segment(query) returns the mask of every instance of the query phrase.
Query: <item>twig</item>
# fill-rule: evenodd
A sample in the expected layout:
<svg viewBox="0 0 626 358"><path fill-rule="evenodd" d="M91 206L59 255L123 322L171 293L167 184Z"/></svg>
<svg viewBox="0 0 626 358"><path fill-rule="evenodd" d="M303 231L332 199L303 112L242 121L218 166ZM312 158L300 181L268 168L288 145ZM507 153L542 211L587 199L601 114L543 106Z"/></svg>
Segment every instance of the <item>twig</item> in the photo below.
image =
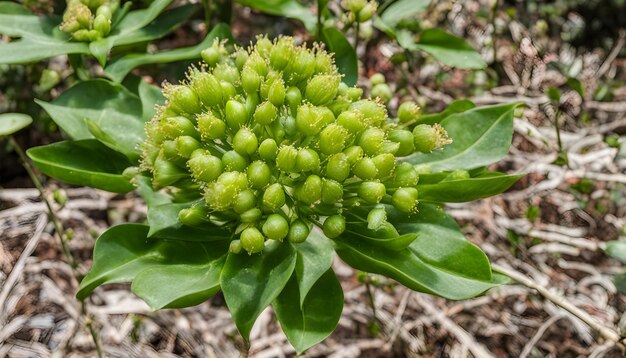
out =
<svg viewBox="0 0 626 358"><path fill-rule="evenodd" d="M543 324L540 327L532 338L524 347L521 354L520 354L519 358L526 358L545 333L547 329L560 319L565 316L559 315L553 316Z"/></svg>
<svg viewBox="0 0 626 358"><path fill-rule="evenodd" d="M509 277L517 282L535 290L544 297L553 303L569 312L584 322L590 327L595 330L604 338L615 343L620 343L621 339L618 333L612 329L603 325L595 320L591 315L574 305L564 297L556 293L550 291L545 287L537 283L523 274L517 271L495 264L491 264L494 270Z"/></svg>

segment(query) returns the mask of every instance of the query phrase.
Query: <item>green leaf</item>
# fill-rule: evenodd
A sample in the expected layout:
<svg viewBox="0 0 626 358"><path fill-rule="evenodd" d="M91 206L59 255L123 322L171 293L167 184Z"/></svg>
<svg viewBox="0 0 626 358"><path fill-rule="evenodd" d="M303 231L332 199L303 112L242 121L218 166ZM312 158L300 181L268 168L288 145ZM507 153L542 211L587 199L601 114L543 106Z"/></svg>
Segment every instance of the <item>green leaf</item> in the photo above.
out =
<svg viewBox="0 0 626 358"><path fill-rule="evenodd" d="M512 140L514 110L519 104L508 104L475 108L464 112L450 115L440 123L447 131L453 143L445 146L442 150L437 150L430 153L418 153L404 158L403 160L413 164L429 164L435 172L447 170L464 169L471 169L497 162L507 154Z"/></svg>
<svg viewBox="0 0 626 358"><path fill-rule="evenodd" d="M303 5L295 0L237 0L241 4L253 8L272 15L285 17L295 19L301 21L309 32L313 33L315 29L316 23L315 17L307 6Z"/></svg>
<svg viewBox="0 0 626 358"><path fill-rule="evenodd" d="M163 265L143 270L137 274L132 283L132 291L146 302L152 309L157 310L163 308L180 308L192 306L202 303L217 293L220 288L219 280L221 271L226 259L226 254L217 259L215 253L205 245L198 248L203 249L208 260L204 262L168 265ZM195 251L194 256L200 253Z"/></svg>
<svg viewBox="0 0 626 358"><path fill-rule="evenodd" d="M133 185L121 173L132 164L121 154L112 150L94 139L77 141L65 141L29 149L27 153L37 167L45 174L51 177L59 179L67 183L92 187L108 191L122 193L128 192L134 189Z"/></svg>
<svg viewBox="0 0 626 358"><path fill-rule="evenodd" d="M122 86L102 79L80 82L64 92L56 99L50 103L39 100L35 100L70 137L74 139L94 138L84 119L88 119L96 121L103 120L110 120L122 125L131 117L135 117L139 123L142 117L142 105L139 98ZM129 128L136 128L136 124L129 124ZM106 118L102 117L106 108Z"/></svg>
<svg viewBox="0 0 626 358"><path fill-rule="evenodd" d="M145 122L151 119L156 114L156 105L163 105L165 101L165 98L160 87L148 83L140 77L136 76L127 76L121 84L134 94L139 97L142 105L142 117Z"/></svg>
<svg viewBox="0 0 626 358"><path fill-rule="evenodd" d="M605 251L612 257L626 264L626 241L614 240L607 242Z"/></svg>
<svg viewBox="0 0 626 358"><path fill-rule="evenodd" d="M174 240L187 241L200 241L205 242L226 240L232 238L232 232L228 227L218 226L208 221L203 223L202 227L192 227L183 225L178 218L178 213L183 209L192 206L196 202L189 202L185 203L170 203L148 207L148 222L150 226L149 238L155 236Z"/></svg>
<svg viewBox="0 0 626 358"><path fill-rule="evenodd" d="M406 19L415 18L420 13L426 10L431 0L399 0L388 6L383 12L380 17L383 22L388 26L393 27L397 26L402 20Z"/></svg>
<svg viewBox="0 0 626 358"><path fill-rule="evenodd" d="M105 108L101 113L100 117L94 120L86 119L87 125L89 130L93 136L108 147L125 155L133 163L138 163L140 155L139 147L145 138L144 124L142 118L117 112L111 109Z"/></svg>
<svg viewBox="0 0 626 358"><path fill-rule="evenodd" d="M335 329L340 318L343 307L343 290L332 269L328 269L315 283L304 300L303 304L299 305L302 293L299 289L299 284L295 275L291 278L281 293L273 303L273 307L279 322L289 341L299 354L328 337Z"/></svg>
<svg viewBox="0 0 626 358"><path fill-rule="evenodd" d="M232 315L236 325L243 338L247 341L252 327L258 316L282 291L291 276L295 266L297 257L294 247L288 243L272 242L266 246L264 253L250 256L244 253L238 254L229 253L220 278L221 285L227 305Z"/></svg>
<svg viewBox="0 0 626 358"><path fill-rule="evenodd" d="M444 181L433 184L418 185L419 196L421 201L438 202L467 202L500 194L508 189L519 179L524 176L523 174L507 175L500 173L483 173L481 176L465 179Z"/></svg>
<svg viewBox="0 0 626 358"><path fill-rule="evenodd" d="M199 58L201 51L212 44L214 39L218 38L223 39L232 39L232 37L229 26L224 24L218 24L213 29L205 38L201 43L191 47L183 48L151 54L131 54L123 56L113 60L105 69L106 76L117 82L122 81L127 74L132 70L137 67L148 64L163 63L168 63L172 62Z"/></svg>
<svg viewBox="0 0 626 358"><path fill-rule="evenodd" d="M614 282L617 289L621 294L626 295L626 272L622 272L614 277Z"/></svg>
<svg viewBox="0 0 626 358"><path fill-rule="evenodd" d="M81 282L77 296L81 300L87 297L96 287L107 283L130 282L140 273L146 270L157 268L165 268L166 274L177 275L170 267L180 267L185 264L189 269L204 266L213 271L214 265L219 266L219 259L225 255L228 247L228 242L207 244L188 242L175 242L167 240L147 238L148 226L136 224L123 224L109 228L99 237L94 248L94 262L89 273ZM193 303L195 298L202 294L207 294L207 281L203 281L204 287L189 288L184 292L171 292L166 296L159 298L153 296L159 289L144 281L146 277L154 273L148 272L138 284L140 294L145 294L149 304L155 303L155 306L172 304L188 302ZM183 288L184 282L176 283L171 281L169 285L177 284L179 288ZM169 286L162 286L160 290L167 290L172 291ZM211 278L210 273L207 280Z"/></svg>
<svg viewBox="0 0 626 358"><path fill-rule="evenodd" d="M31 12L26 9L24 5L15 2L9 1L0 1L0 14L5 14L24 15L28 15L32 14Z"/></svg>
<svg viewBox="0 0 626 358"><path fill-rule="evenodd" d="M420 204L418 208L419 215L407 216L398 212L391 207L387 207L388 221L393 224L401 235L416 234L417 238L407 248L400 250L391 250L372 243L359 237L345 235L336 240L336 251L342 260L359 270L385 275L396 280L411 289L452 299L464 299L476 296L503 282L501 276L492 275L488 259L484 253L474 245L466 241L454 221L440 209L431 205Z"/></svg>
<svg viewBox="0 0 626 358"><path fill-rule="evenodd" d="M29 39L27 40L22 40L6 43L0 43L0 64L22 64L39 61L47 58L65 54L71 54L78 53L85 54L90 52L87 44L83 43L64 42L52 40L47 41L43 39L37 40Z"/></svg>
<svg viewBox="0 0 626 358"><path fill-rule="evenodd" d="M0 115L0 136L7 136L12 134L28 126L32 123L32 119L29 115L20 113L5 113Z"/></svg>
<svg viewBox="0 0 626 358"><path fill-rule="evenodd" d="M355 51L346 38L343 33L334 28L324 28L323 33L324 41L328 47L329 50L335 54L335 62L339 70L339 72L345 75L342 79L343 82L350 86L355 86L358 78L358 63L357 56Z"/></svg>
<svg viewBox="0 0 626 358"><path fill-rule="evenodd" d="M429 114L425 114L420 116L418 120L420 124L427 124L432 125L436 123L440 123L444 119L455 113L460 113L475 108L475 104L468 100L462 99L460 100L456 100L450 103L442 112Z"/></svg>
<svg viewBox="0 0 626 358"><path fill-rule="evenodd" d="M406 249L417 237L417 233L408 233L401 236L396 229L391 223L387 222L382 223L379 228L373 229L368 227L365 217L361 217L351 214L345 214L348 215L350 220L346 224L346 230L339 240L345 237L349 237L368 242L370 244L384 248L393 251L398 251Z"/></svg>
<svg viewBox="0 0 626 358"><path fill-rule="evenodd" d="M303 305L309 291L318 280L326 271L330 269L332 265L334 249L330 240L323 235L318 229L314 229L309 236L304 242L298 244L294 244L297 254L297 259L295 269L300 296L300 305Z"/></svg>
<svg viewBox="0 0 626 358"><path fill-rule="evenodd" d="M128 45L150 41L163 37L185 22L185 20L189 18L198 7L191 5L183 5L162 13L155 19L144 27L129 31L124 31L114 37L114 46Z"/></svg>

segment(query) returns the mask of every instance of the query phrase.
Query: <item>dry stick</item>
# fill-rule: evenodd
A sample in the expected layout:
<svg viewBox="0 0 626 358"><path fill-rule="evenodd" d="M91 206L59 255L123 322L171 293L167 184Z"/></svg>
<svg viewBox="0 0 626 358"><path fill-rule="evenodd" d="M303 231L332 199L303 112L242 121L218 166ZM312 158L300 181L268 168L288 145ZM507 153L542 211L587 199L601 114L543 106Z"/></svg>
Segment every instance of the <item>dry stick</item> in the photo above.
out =
<svg viewBox="0 0 626 358"><path fill-rule="evenodd" d="M615 343L623 343L621 338L617 332L610 328L605 326L598 322L590 315L570 302L563 296L550 291L545 287L537 283L525 275L513 269L506 268L496 264L492 264L492 267L495 271L505 275L527 287L534 289L544 297L553 303L569 312L584 322L590 327L595 330L604 338Z"/></svg>
<svg viewBox="0 0 626 358"><path fill-rule="evenodd" d="M535 334L531 339L524 347L521 354L520 354L519 358L526 358L532 351L535 346L543 336L549 327L553 325L557 321L564 317L564 315L559 315L553 316L540 327Z"/></svg>
<svg viewBox="0 0 626 358"><path fill-rule="evenodd" d="M13 136L9 136L9 141L13 148L20 158L31 180L37 189L48 210L49 215L54 225L56 233L59 238L63 251L77 281L80 281L80 275L77 269L77 265L66 241L65 241L67 237L60 221L56 215L54 210L50 202L47 198L43 186L32 168L26 155ZM99 358L103 357L97 333L94 328L90 317L88 314L85 302L81 299L81 310L85 317L85 323L94 341L96 351Z"/></svg>

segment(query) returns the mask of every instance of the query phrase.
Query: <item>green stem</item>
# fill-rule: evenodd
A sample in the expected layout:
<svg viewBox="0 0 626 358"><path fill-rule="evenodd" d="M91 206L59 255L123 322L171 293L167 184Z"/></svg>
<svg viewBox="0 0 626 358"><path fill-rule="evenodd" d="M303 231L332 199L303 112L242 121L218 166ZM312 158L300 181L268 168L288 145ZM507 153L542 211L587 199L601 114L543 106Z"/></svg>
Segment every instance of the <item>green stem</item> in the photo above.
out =
<svg viewBox="0 0 626 358"><path fill-rule="evenodd" d="M496 33L496 25L495 21L496 19L498 6L499 4L499 0L494 0L491 10L490 18L493 29L492 36L491 36L493 55L493 63L497 63L497 53L496 38L497 40Z"/></svg>
<svg viewBox="0 0 626 358"><path fill-rule="evenodd" d="M358 50L359 41L360 27L360 23L357 18L357 21L355 21L356 25L355 26L355 30L354 47L356 53Z"/></svg>
<svg viewBox="0 0 626 358"><path fill-rule="evenodd" d="M209 32L211 28L212 12L212 5L211 0L202 0L202 2L204 9L204 13L206 30L207 34Z"/></svg>
<svg viewBox="0 0 626 358"><path fill-rule="evenodd" d="M41 182L38 178L25 153L17 142L13 136L9 136L9 142L19 157L32 182L34 184L47 208L51 220L55 228L56 233L59 238L63 252L68 262L77 281L80 281L81 276L77 269L77 265L75 260L66 241L67 237L65 231L50 202L45 195L45 191ZM97 333L93 326L92 321L88 313L85 302L81 300L81 311L85 317L85 323L92 337L97 354L99 358L103 357Z"/></svg>
<svg viewBox="0 0 626 358"><path fill-rule="evenodd" d="M318 0L317 3L317 40L321 42L322 36L322 10L323 10L321 5L322 1Z"/></svg>
<svg viewBox="0 0 626 358"><path fill-rule="evenodd" d="M559 153L562 153L563 149L562 148L562 144L560 132L559 118L560 116L560 108L556 111L555 115L554 122L556 133L557 138L557 142Z"/></svg>

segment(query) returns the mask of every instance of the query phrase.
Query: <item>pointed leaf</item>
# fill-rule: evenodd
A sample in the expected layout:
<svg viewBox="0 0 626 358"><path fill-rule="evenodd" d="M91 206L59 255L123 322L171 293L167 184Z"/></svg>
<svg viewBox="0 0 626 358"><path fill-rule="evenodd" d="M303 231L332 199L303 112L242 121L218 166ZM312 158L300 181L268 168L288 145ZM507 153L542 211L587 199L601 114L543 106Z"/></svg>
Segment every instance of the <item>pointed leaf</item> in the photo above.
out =
<svg viewBox="0 0 626 358"><path fill-rule="evenodd" d="M273 304L274 311L289 341L299 354L328 337L335 329L340 318L343 307L343 290L332 269L328 269L315 283L307 295L302 305L298 304L301 295L296 277L292 277Z"/></svg>
<svg viewBox="0 0 626 358"><path fill-rule="evenodd" d="M607 242L605 251L612 257L626 264L626 241L614 240Z"/></svg>
<svg viewBox="0 0 626 358"><path fill-rule="evenodd" d="M139 146L145 139L144 123L140 117L117 112L111 109L105 108L96 120L86 119L87 125L90 132L93 136L108 147L125 155L132 163L138 163L140 152Z"/></svg>
<svg viewBox="0 0 626 358"><path fill-rule="evenodd" d="M435 172L447 170L464 169L470 169L495 163L507 154L512 140L514 110L519 104L506 104L501 105L482 107L451 115L445 119L441 123L448 133L453 143L445 146L442 150L437 150L430 153L418 153L404 158L403 160L413 164L429 164Z"/></svg>
<svg viewBox="0 0 626 358"><path fill-rule="evenodd" d="M410 50L421 50L426 52L439 61L449 66L467 69L478 69L486 67L486 63L482 58L480 54L464 40L437 28L423 30L417 43L413 43L411 39L412 35L401 37L398 33L398 40L402 46ZM403 41L405 37L409 41Z"/></svg>
<svg viewBox="0 0 626 358"><path fill-rule="evenodd" d="M287 17L301 21L309 32L314 32L316 24L315 17L308 7L295 0L237 0L241 4L253 8L272 15Z"/></svg>
<svg viewBox="0 0 626 358"><path fill-rule="evenodd" d="M105 80L92 80L80 82L62 93L58 98L51 102L35 100L69 136L75 139L84 139L93 137L84 119L99 120L104 112L107 108L109 118L119 116L122 122L129 116L142 120L142 105L138 97L122 86Z"/></svg>
<svg viewBox="0 0 626 358"><path fill-rule="evenodd" d="M419 118L419 123L432 125L436 123L440 123L442 120L455 113L460 113L475 108L475 104L468 100L463 99L459 100L456 100L450 103L442 112L422 115Z"/></svg>
<svg viewBox="0 0 626 358"><path fill-rule="evenodd" d="M58 142L48 145L31 148L27 151L27 155L33 160L35 166L48 176L58 179L70 184L88 186L112 192L125 193L135 189L129 180L121 174L131 164L125 156L112 150L93 138L88 140Z"/></svg>
<svg viewBox="0 0 626 358"><path fill-rule="evenodd" d="M419 196L421 201L438 202L466 202L496 195L502 193L508 189L523 176L523 174L509 175L498 173L485 173L480 176L471 178L456 180L442 181L434 184L418 185Z"/></svg>
<svg viewBox="0 0 626 358"><path fill-rule="evenodd" d="M335 61L340 73L345 75L342 79L348 86L355 86L358 78L358 62L355 50L342 33L336 29L332 28L325 28L323 32L324 41L328 47L329 50L334 53Z"/></svg>
<svg viewBox="0 0 626 358"><path fill-rule="evenodd" d="M296 252L292 245L288 243L273 242L267 245L263 253L251 256L245 253L237 254L229 253L220 280L225 300L240 333L247 342L249 335L253 325L259 315L282 291L292 274L296 263Z"/></svg>
<svg viewBox="0 0 626 358"><path fill-rule="evenodd" d="M51 57L67 54L81 53L85 54L89 53L89 49L88 45L84 43L64 42L53 40L48 41L44 40L38 40L28 39L5 43L0 43L0 64L21 64L39 61Z"/></svg>
<svg viewBox="0 0 626 358"><path fill-rule="evenodd" d="M420 13L426 10L431 0L398 0L389 5L383 12L380 17L385 24L391 27L397 26L402 20L415 18Z"/></svg>
<svg viewBox="0 0 626 358"><path fill-rule="evenodd" d="M327 238L316 227L305 241L299 244L294 244L297 254L297 259L295 269L300 296L300 305L303 305L305 299L309 291L318 280L332 265L334 250L331 241Z"/></svg>
<svg viewBox="0 0 626 358"><path fill-rule="evenodd" d="M0 115L0 137L10 135L28 126L32 123L32 119L29 115L20 113L5 113Z"/></svg>

